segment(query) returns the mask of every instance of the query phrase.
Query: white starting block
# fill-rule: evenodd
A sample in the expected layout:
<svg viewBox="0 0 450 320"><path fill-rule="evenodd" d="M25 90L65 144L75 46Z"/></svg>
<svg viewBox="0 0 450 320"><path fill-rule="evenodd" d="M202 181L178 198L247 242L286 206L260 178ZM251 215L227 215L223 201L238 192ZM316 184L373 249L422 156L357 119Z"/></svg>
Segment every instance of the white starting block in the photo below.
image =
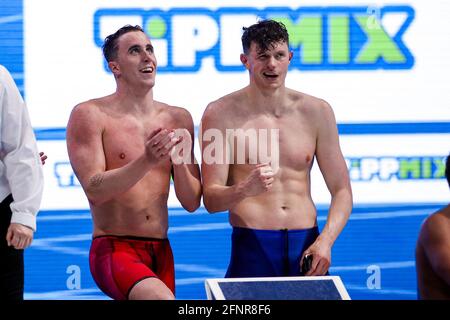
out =
<svg viewBox="0 0 450 320"><path fill-rule="evenodd" d="M208 300L350 300L348 293L339 276L315 276L313 277L267 277L245 278L224 278L206 279L205 283L205 287Z"/></svg>

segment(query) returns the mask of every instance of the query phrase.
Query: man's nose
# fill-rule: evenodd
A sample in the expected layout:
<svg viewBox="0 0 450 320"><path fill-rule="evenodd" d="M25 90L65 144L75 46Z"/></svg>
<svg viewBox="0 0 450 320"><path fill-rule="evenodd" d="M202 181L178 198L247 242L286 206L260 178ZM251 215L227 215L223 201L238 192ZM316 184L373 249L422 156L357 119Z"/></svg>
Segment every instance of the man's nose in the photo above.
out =
<svg viewBox="0 0 450 320"><path fill-rule="evenodd" d="M152 54L146 50L143 50L143 55L142 53L144 61L148 62L149 61L151 60Z"/></svg>
<svg viewBox="0 0 450 320"><path fill-rule="evenodd" d="M150 56L149 56L148 52L144 51L143 54L143 60L147 62L148 61L150 60Z"/></svg>
<svg viewBox="0 0 450 320"><path fill-rule="evenodd" d="M269 57L267 61L267 67L271 68L272 70L276 65L276 59L273 57Z"/></svg>

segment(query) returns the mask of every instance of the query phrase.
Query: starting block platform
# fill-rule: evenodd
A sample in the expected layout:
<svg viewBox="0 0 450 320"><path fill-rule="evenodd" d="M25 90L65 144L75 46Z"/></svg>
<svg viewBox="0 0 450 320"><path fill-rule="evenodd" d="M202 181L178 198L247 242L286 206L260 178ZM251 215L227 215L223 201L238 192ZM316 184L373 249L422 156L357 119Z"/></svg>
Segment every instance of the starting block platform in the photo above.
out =
<svg viewBox="0 0 450 320"><path fill-rule="evenodd" d="M205 280L205 287L208 300L350 300L350 297L342 281L339 276L315 276L313 277L266 277L244 278L217 278Z"/></svg>

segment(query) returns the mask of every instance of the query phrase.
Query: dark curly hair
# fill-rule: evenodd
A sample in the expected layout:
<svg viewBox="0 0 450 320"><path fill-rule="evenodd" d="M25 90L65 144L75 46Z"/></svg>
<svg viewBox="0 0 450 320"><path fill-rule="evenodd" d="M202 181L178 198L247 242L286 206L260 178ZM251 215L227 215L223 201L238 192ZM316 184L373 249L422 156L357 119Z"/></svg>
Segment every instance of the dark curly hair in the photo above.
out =
<svg viewBox="0 0 450 320"><path fill-rule="evenodd" d="M254 42L258 45L259 49L263 52L267 50L275 44L279 42L286 42L289 47L289 36L285 26L283 23L272 20L262 20L248 27L243 27L244 32L241 39L244 53L247 54L250 48L252 42Z"/></svg>
<svg viewBox="0 0 450 320"><path fill-rule="evenodd" d="M130 25L125 25L119 29L114 33L106 37L103 46L102 45L103 54L107 62L109 62L117 58L117 53L118 49L117 42L118 38L124 34L131 32L137 31L144 32L142 28L138 25L134 26Z"/></svg>

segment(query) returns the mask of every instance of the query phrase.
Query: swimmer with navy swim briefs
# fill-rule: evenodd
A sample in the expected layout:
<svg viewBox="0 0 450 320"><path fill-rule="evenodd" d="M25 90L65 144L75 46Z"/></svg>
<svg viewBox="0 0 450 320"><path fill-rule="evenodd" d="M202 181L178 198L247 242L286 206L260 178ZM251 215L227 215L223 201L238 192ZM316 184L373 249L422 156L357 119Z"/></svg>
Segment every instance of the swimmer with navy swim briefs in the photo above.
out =
<svg viewBox="0 0 450 320"><path fill-rule="evenodd" d="M249 72L249 84L245 87L222 97L208 105L202 117L201 130L203 136L225 136L224 143L218 144L215 138L202 142L202 166L203 198L206 209L211 213L229 210L229 221L233 228L231 258L226 277L281 276L298 275L306 255L312 255L311 267L306 276L326 275L331 263L331 248L348 221L352 208L352 193L347 167L340 147L336 122L333 110L327 102L322 99L285 87L285 79L293 54L289 48L289 36L283 24L272 20L264 20L244 29L242 37L243 52L240 57L242 63ZM326 223L320 233L317 227L317 211L311 195L310 173L315 157L331 196L331 202Z"/></svg>
<svg viewBox="0 0 450 320"><path fill-rule="evenodd" d="M93 278L102 291L114 299L175 299L174 264L170 243L167 237L168 227L168 211L167 204L171 174L173 178L176 195L183 207L191 212L199 208L201 193L200 173L193 154L193 120L188 111L183 108L171 106L153 99L153 89L157 67L152 43L140 26L126 25L105 39L103 53L117 84L117 89L111 95L81 103L72 110L67 129L67 148L72 167L89 201L94 227L89 261Z"/></svg>
<svg viewBox="0 0 450 320"><path fill-rule="evenodd" d="M319 234L318 226L312 228L297 230L258 230L247 228L233 227L232 236L232 246L230 262L225 278L248 277L265 277L298 276L307 274L300 266L300 260L304 251L315 241Z"/></svg>

